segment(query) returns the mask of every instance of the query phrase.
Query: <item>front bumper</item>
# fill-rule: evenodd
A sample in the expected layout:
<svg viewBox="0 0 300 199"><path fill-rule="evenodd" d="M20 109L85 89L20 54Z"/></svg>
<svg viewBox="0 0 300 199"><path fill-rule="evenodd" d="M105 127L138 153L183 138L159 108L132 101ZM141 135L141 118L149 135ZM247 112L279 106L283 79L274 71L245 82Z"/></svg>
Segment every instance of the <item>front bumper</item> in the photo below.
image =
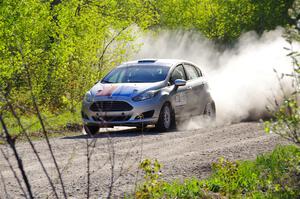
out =
<svg viewBox="0 0 300 199"><path fill-rule="evenodd" d="M92 102L88 102L84 101L82 107L82 117L84 125L91 125L103 127L124 126L136 126L152 124L156 124L158 120L161 108L162 108L163 102L157 97L143 101L137 102L132 101L131 98L113 98L115 99L104 97L99 97ZM133 107L131 111L92 111L90 107L94 102L98 102L100 101L120 101L125 102L129 104Z"/></svg>

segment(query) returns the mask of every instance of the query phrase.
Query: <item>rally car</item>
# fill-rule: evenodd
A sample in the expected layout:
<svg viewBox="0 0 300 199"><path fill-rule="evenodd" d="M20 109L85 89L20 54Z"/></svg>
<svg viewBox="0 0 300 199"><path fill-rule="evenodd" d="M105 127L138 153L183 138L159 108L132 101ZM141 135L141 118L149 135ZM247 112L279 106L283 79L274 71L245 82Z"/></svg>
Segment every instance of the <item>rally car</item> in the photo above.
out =
<svg viewBox="0 0 300 199"><path fill-rule="evenodd" d="M197 66L189 61L170 59L144 59L125 63L113 69L100 81L93 86L86 94L83 101L81 112L85 131L90 134L94 134L98 132L100 127L131 126L142 127L148 125L155 125L158 130L163 131L168 131L176 126L176 121L196 115L205 115L213 119L216 117L216 108L215 103L211 96L209 87L203 71Z"/></svg>

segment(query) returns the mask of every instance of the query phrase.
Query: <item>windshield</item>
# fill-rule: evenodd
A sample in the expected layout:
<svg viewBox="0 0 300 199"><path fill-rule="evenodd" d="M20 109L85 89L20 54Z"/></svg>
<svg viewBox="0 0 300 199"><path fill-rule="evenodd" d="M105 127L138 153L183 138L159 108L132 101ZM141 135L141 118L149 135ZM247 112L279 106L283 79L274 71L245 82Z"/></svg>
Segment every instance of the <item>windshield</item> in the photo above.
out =
<svg viewBox="0 0 300 199"><path fill-rule="evenodd" d="M102 81L102 83L150 83L157 82L165 80L169 70L169 67L163 66L144 65L142 66L132 66L117 68L111 71Z"/></svg>

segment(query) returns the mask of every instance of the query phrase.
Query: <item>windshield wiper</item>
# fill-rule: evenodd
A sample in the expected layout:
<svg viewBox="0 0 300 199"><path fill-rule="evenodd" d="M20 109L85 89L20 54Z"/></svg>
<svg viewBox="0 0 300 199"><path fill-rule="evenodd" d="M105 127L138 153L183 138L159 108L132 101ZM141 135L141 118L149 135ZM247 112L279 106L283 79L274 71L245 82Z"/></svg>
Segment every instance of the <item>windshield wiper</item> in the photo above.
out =
<svg viewBox="0 0 300 199"><path fill-rule="evenodd" d="M128 81L128 83L145 83L147 82L141 81Z"/></svg>

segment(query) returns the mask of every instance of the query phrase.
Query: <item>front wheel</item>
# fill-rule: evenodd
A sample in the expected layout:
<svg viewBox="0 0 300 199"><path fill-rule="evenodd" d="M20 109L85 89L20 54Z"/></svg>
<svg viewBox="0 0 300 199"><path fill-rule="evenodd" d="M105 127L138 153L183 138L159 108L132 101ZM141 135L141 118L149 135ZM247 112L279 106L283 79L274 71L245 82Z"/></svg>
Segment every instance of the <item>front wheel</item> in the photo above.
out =
<svg viewBox="0 0 300 199"><path fill-rule="evenodd" d="M99 132L100 127L96 126L94 126L84 125L84 132L85 130L84 134L89 135L94 135Z"/></svg>
<svg viewBox="0 0 300 199"><path fill-rule="evenodd" d="M160 131L168 131L175 127L175 116L173 112L171 107L167 102L162 108L160 113L158 121L156 125L157 130Z"/></svg>

